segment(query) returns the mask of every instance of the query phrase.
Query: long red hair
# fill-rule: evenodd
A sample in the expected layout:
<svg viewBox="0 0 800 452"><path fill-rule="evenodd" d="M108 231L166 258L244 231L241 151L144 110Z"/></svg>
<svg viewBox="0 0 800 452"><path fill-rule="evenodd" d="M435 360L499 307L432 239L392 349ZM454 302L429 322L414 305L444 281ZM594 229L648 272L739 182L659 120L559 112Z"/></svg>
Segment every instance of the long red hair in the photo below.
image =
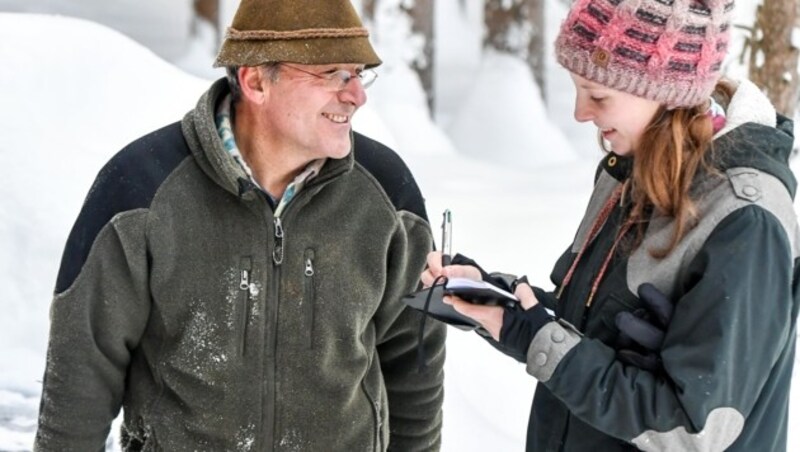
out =
<svg viewBox="0 0 800 452"><path fill-rule="evenodd" d="M676 226L667 248L647 250L655 257L662 258L669 254L678 244L695 222L697 213L691 193L692 184L699 170L703 169L709 174L719 174L713 167L713 128L711 119L707 114L708 105L699 105L692 107L669 110L662 106L641 137L633 161L633 171L628 192L633 206L628 220L640 225L638 243L643 235L643 228L652 209L661 214L674 217ZM720 81L715 88L715 97L723 106L728 104L735 88L730 81Z"/></svg>

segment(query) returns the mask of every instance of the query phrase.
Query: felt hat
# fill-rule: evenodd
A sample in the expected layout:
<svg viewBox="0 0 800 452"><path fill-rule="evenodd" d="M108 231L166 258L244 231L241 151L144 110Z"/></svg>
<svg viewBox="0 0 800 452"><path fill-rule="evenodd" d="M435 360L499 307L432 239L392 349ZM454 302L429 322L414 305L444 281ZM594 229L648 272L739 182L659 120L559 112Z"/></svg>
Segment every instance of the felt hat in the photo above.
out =
<svg viewBox="0 0 800 452"><path fill-rule="evenodd" d="M312 65L346 63L351 64L362 64L369 68L382 64L368 40L369 33L363 26L350 0L242 0L215 61L214 67L229 66L254 66L271 62L287 62Z"/></svg>

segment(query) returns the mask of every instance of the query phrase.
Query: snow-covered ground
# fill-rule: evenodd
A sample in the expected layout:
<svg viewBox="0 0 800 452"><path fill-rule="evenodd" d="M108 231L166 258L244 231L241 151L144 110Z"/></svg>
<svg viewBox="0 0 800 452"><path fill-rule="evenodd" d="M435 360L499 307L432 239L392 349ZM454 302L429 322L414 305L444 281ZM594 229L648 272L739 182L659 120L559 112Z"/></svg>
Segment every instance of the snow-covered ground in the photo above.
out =
<svg viewBox="0 0 800 452"><path fill-rule="evenodd" d="M0 280L5 290L0 326L0 451L28 451L32 442L46 346L49 303L64 242L94 175L109 157L129 141L157 127L180 119L210 82L187 74L121 34L91 22L57 17L0 13L0 59L6 69L0 72ZM596 160L600 158L591 126L578 125L571 119L572 86L565 72L555 67L548 71L548 110L543 107L523 65L501 56L471 54L460 61L456 58L461 50L442 58L437 84L442 92L437 125L430 121L417 80L401 63L382 66L377 84L369 90L370 102L356 117L355 128L396 148L413 170L425 195L432 223L437 224L444 207L454 211L454 248L476 259L488 268L524 273L544 285L554 260L570 242L587 201ZM535 381L525 373L523 366L499 354L472 334L451 329L448 341L443 451L523 451L526 426ZM441 1L440 6L475 22L474 9L456 10L457 0ZM196 57L204 52L190 46L191 55L180 60L181 67L202 67ZM800 402L795 389L791 405L791 420L800 415ZM790 430L789 450L800 450L800 434ZM563 9L551 8L548 22L557 24ZM443 26L455 35L460 22L454 20Z"/></svg>

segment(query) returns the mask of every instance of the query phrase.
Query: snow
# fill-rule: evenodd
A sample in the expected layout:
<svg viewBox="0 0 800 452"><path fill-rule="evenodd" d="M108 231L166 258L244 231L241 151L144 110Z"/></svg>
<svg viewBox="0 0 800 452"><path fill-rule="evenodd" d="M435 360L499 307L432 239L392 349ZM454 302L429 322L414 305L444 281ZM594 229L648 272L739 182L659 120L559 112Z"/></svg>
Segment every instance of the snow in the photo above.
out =
<svg viewBox="0 0 800 452"><path fill-rule="evenodd" d="M39 390L32 373L40 379L41 353L46 346L47 316L50 297L66 236L96 173L111 154L138 136L178 119L192 107L209 82L188 75L157 57L150 51L125 36L92 22L76 19L20 14L2 14L0 21L4 43L0 50L0 58L8 69L0 72L0 84L4 108L0 137L0 167L6 169L0 189L0 249L4 250L0 262L7 298L4 315L0 317L1 363L13 359L19 366L0 368L0 386L22 390L29 394Z"/></svg>
<svg viewBox="0 0 800 452"><path fill-rule="evenodd" d="M465 101L448 130L456 147L464 154L505 164L531 167L568 162L576 158L567 140L557 127L552 124L548 117L536 84L527 81L532 80L532 75L527 65L516 57L488 50L477 73L473 87L467 92ZM542 135L543 131L553 132Z"/></svg>
<svg viewBox="0 0 800 452"><path fill-rule="evenodd" d="M0 283L6 291L0 323L0 451L31 450L47 340L49 304L64 243L89 187L100 167L126 143L156 128L181 119L219 72L211 71L207 45L215 39L213 30L203 25L175 63L206 78L189 75L131 39L96 23L63 17L0 13L0 59L7 69L0 72L0 169ZM453 211L453 246L489 268L528 274L534 282L545 285L552 263L570 242L587 202L596 161L600 158L592 126L575 124L571 111L574 94L567 74L550 62L546 110L523 65L500 55L481 55L480 40L466 34L483 19L475 1L467 1L465 11L458 6L462 0L436 0L448 20L436 18L440 34L465 37L441 41L436 84L440 93L433 123L418 81L403 63L407 59L390 55L375 85L368 91L369 103L357 114L354 128L397 149L414 172L426 198L431 223L437 226L446 207ZM443 451L523 450L528 416L535 383L520 364L500 354L475 335L452 329L448 339ZM558 24L564 7L554 1L548 9L548 24ZM378 43L379 52L390 52L398 42L389 35ZM790 430L789 450L800 450L800 434ZM791 419L800 415L797 390L791 400ZM0 11L14 1L0 0ZM138 28L162 27L148 22ZM224 14L232 14L229 1Z"/></svg>
<svg viewBox="0 0 800 452"><path fill-rule="evenodd" d="M190 40L190 31L193 19L192 0L173 0L166 2L162 0L79 0L0 0L0 11L57 14L80 18L98 22L122 32L155 52L163 58L169 59L176 58L185 53Z"/></svg>

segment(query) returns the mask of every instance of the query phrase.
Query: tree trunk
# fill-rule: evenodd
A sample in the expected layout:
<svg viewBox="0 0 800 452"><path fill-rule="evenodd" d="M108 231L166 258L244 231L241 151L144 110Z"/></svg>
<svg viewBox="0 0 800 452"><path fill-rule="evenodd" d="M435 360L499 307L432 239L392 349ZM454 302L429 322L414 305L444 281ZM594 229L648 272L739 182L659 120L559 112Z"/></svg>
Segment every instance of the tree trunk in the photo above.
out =
<svg viewBox="0 0 800 452"><path fill-rule="evenodd" d="M417 74L425 93L429 111L434 112L434 88L433 84L434 62L434 0L361 0L362 19L371 30L371 40L379 45L383 37L390 43L399 38L408 41L410 46L414 49L413 54L400 56ZM399 16L409 20L396 20ZM397 62L386 62L390 65Z"/></svg>
<svg viewBox="0 0 800 452"><path fill-rule="evenodd" d="M486 0L484 8L484 18L486 29L485 46L503 52L515 55L526 61L530 69L544 99L545 88L544 65L545 60L544 51L545 29L544 25L545 11L545 2L541 0Z"/></svg>
<svg viewBox="0 0 800 452"><path fill-rule="evenodd" d="M194 0L194 9L199 16L205 19L218 28L219 24L219 0Z"/></svg>
<svg viewBox="0 0 800 452"><path fill-rule="evenodd" d="M758 6L756 17L749 41L749 78L765 92L779 113L792 117L797 109L798 97L798 45L800 45L800 29L798 29L798 7L797 0L763 0L763 4Z"/></svg>
<svg viewBox="0 0 800 452"><path fill-rule="evenodd" d="M434 22L434 0L415 0L410 7L406 6L407 2L401 3L401 9L405 11L412 19L412 32L421 35L424 40L424 44L421 56L412 62L412 67L417 73L426 95L429 111L434 113L434 88L433 84L434 64L434 45L435 41Z"/></svg>
<svg viewBox="0 0 800 452"><path fill-rule="evenodd" d="M216 33L216 42L221 42L222 38L224 35L224 27L220 23L220 0L194 0L194 9L197 16L209 22L213 26Z"/></svg>
<svg viewBox="0 0 800 452"><path fill-rule="evenodd" d="M363 14L363 20L373 22L375 15L375 9L377 0L363 0L362 2Z"/></svg>

